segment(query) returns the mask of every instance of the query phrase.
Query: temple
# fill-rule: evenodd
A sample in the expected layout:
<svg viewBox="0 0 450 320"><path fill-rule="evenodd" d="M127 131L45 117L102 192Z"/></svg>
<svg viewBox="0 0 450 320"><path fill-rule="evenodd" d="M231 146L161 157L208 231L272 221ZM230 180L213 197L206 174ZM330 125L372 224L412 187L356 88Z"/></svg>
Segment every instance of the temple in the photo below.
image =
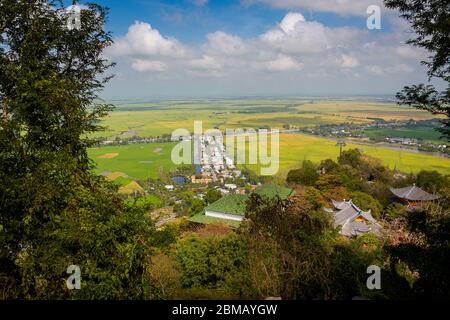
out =
<svg viewBox="0 0 450 320"><path fill-rule="evenodd" d="M439 199L439 196L434 195L427 192L423 190L415 185L403 188L390 188L391 191L396 198L397 201L407 206L407 211L414 211L421 208L423 204L432 201Z"/></svg>
<svg viewBox="0 0 450 320"><path fill-rule="evenodd" d="M325 209L325 211L333 215L335 226L341 226L341 234L348 237L355 237L369 232L373 232L380 237L382 233L382 228L373 217L370 210L366 212L357 207L351 200L339 202L340 201L331 200L335 209Z"/></svg>

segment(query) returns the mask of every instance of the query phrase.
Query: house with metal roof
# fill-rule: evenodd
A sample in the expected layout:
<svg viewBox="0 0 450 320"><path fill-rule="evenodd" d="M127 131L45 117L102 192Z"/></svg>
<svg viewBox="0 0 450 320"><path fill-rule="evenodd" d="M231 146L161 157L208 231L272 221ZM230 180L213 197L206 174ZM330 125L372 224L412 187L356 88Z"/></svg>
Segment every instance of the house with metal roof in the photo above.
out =
<svg viewBox="0 0 450 320"><path fill-rule="evenodd" d="M390 190L395 197L397 201L407 206L407 211L413 211L418 209L425 203L439 199L439 196L431 194L418 187L414 183L414 185L403 188L390 188Z"/></svg>
<svg viewBox="0 0 450 320"><path fill-rule="evenodd" d="M368 211L363 211L352 202L352 200L346 201L338 201L332 200L332 203L335 209L325 209L326 212L332 214L336 227L341 226L341 234L348 237L355 237L369 232L373 232L380 236L382 232L382 228L373 217L370 210Z"/></svg>
<svg viewBox="0 0 450 320"><path fill-rule="evenodd" d="M205 215L209 217L217 218L236 221L241 221L244 219L246 207L246 202L248 199L247 195L233 194L234 195L229 195L222 198L208 206L205 210Z"/></svg>
<svg viewBox="0 0 450 320"><path fill-rule="evenodd" d="M246 203L248 199L248 195L232 194L222 198L205 208L205 216L215 218L237 221L243 221L246 209ZM278 198L282 200L286 200L295 193L294 190L274 184L269 184L258 188L253 192L264 198L271 199Z"/></svg>

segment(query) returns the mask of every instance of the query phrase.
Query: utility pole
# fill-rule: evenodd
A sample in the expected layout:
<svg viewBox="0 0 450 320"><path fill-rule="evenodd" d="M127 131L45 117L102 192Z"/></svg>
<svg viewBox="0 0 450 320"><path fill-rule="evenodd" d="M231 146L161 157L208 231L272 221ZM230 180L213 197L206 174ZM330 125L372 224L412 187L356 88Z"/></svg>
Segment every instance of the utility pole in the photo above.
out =
<svg viewBox="0 0 450 320"><path fill-rule="evenodd" d="M344 139L343 138L339 138L337 144L335 145L340 147L340 151L339 160L342 157L343 147L347 146L346 145L346 143Z"/></svg>

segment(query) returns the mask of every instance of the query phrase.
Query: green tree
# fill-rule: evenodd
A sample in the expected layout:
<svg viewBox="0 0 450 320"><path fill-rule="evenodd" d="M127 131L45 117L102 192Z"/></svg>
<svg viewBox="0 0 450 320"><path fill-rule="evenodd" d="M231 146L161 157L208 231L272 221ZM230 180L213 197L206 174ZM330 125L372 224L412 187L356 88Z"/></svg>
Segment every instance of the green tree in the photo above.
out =
<svg viewBox="0 0 450 320"><path fill-rule="evenodd" d="M222 194L218 191L214 189L209 189L206 193L204 200L207 204L211 204L215 202L221 198L222 198Z"/></svg>
<svg viewBox="0 0 450 320"><path fill-rule="evenodd" d="M421 170L417 175L417 182L416 182L419 187L423 188L429 192L438 192L444 188L445 187L450 185L448 177L443 176L443 175L436 171L431 171Z"/></svg>
<svg viewBox="0 0 450 320"><path fill-rule="evenodd" d="M98 122L112 107L99 101L98 93L109 79L107 73L112 64L103 59L103 50L112 43L110 34L103 29L107 14L106 8L91 3L88 10L81 10L82 29L66 29L66 15L62 13L63 5L62 1L20 0L1 0L0 6L0 155L0 224L4 227L0 237L0 278L5 278L6 296L10 298L43 299L59 298L110 299L141 298L146 296L147 283L145 265L154 228L141 210L126 207L116 193L116 188L91 174L93 166L87 155L87 148L93 141L87 138L90 133L100 130ZM69 291L65 284L66 270L69 265L80 265L82 276L82 290Z"/></svg>
<svg viewBox="0 0 450 320"><path fill-rule="evenodd" d="M247 288L249 284L247 274L250 267L247 257L247 248L245 242L235 234L231 234L223 237L213 237L199 238L198 236L192 235L178 241L171 255L175 262L181 272L180 279L182 288L188 292L194 289L204 289L209 292L207 297L216 299L225 298L240 298L251 297L251 290Z"/></svg>
<svg viewBox="0 0 450 320"><path fill-rule="evenodd" d="M310 161L306 160L302 162L302 167L299 169L289 171L286 182L287 181L289 183L293 183L311 186L315 184L319 176L316 166Z"/></svg>
<svg viewBox="0 0 450 320"><path fill-rule="evenodd" d="M367 277L365 273L366 269L374 260L374 256L366 253L346 243L341 241L337 231L334 227L330 215L321 210L314 210L314 205L302 196L298 195L288 202L278 202L264 200L257 195L252 195L247 206L246 221L242 224L240 232L247 242L249 250L249 257L252 268L251 277L255 289L261 297L272 296L280 296L286 299L347 299L359 294Z"/></svg>
<svg viewBox="0 0 450 320"><path fill-rule="evenodd" d="M426 49L430 54L429 59L421 62L428 68L429 81L434 78L440 79L447 83L447 87L444 91L440 92L432 85L421 84L404 87L403 91L396 94L400 104L410 105L418 109L425 110L433 114L446 117L442 121L443 127L438 129L450 142L450 43L449 39L450 29L448 0L384 0L385 4L389 8L400 10L401 17L408 21L415 32L416 37L407 41L408 44Z"/></svg>
<svg viewBox="0 0 450 320"><path fill-rule="evenodd" d="M372 215L376 218L378 218L381 216L381 212L383 208L379 201L375 199L371 196L363 192L356 191L351 193L352 202L360 208L365 211L371 210Z"/></svg>

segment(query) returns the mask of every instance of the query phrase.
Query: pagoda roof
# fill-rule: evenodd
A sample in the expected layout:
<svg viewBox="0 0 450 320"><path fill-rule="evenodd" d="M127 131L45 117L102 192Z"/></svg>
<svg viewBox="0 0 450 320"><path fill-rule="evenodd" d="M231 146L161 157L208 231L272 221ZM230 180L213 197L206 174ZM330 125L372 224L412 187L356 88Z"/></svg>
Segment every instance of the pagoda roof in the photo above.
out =
<svg viewBox="0 0 450 320"><path fill-rule="evenodd" d="M439 198L439 196L433 195L429 193L414 185L411 186L403 188L390 188L391 191L396 197L412 201L431 201L435 200Z"/></svg>
<svg viewBox="0 0 450 320"><path fill-rule="evenodd" d="M338 201L332 200L333 205L335 208L335 210L327 209L325 211L332 214L334 218L336 227L337 225L341 226L341 234L351 237L352 236L357 236L368 232L373 231L378 234L381 232L381 227L372 216L371 211L363 211L350 200L348 201ZM358 218L362 217L363 219L361 222Z"/></svg>

